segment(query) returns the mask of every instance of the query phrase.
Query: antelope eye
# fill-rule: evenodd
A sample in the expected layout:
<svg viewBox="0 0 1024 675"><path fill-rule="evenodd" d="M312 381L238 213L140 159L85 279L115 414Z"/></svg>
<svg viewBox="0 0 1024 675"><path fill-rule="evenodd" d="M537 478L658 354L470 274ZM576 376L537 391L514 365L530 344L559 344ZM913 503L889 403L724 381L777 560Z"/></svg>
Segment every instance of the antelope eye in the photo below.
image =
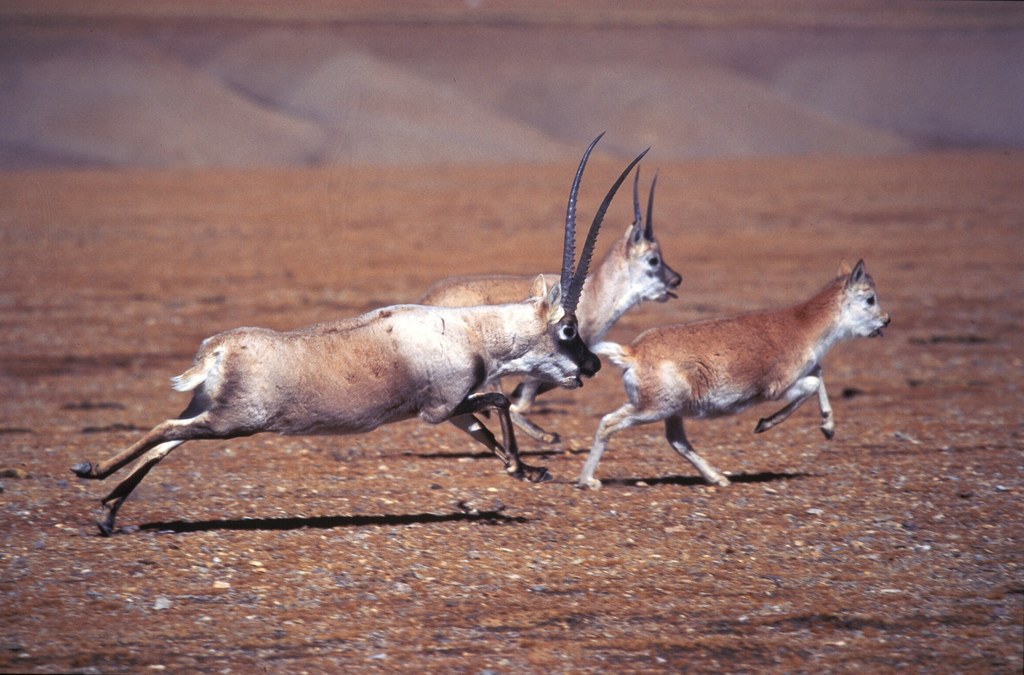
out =
<svg viewBox="0 0 1024 675"><path fill-rule="evenodd" d="M576 327L573 325L566 325L561 328L560 332L560 336L562 340L568 341L572 340L576 337L577 333Z"/></svg>
<svg viewBox="0 0 1024 675"><path fill-rule="evenodd" d="M874 306L876 302L876 299L874 295L871 295L867 297L866 301L869 306Z"/></svg>
<svg viewBox="0 0 1024 675"><path fill-rule="evenodd" d="M658 256L655 255L648 258L648 263L651 268L656 267L660 264L660 260Z"/></svg>

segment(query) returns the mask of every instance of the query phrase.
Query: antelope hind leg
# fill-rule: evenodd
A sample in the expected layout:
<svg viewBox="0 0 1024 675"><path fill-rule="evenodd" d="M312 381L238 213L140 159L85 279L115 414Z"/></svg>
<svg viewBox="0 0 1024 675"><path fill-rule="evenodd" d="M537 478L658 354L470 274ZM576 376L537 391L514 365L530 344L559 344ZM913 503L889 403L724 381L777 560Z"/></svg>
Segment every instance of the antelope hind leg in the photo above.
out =
<svg viewBox="0 0 1024 675"><path fill-rule="evenodd" d="M113 533L116 516L120 508L131 493L154 466L175 448L185 441L170 441L161 444L149 450L132 470L107 496L102 499L103 519L97 522L99 528L102 535L109 536Z"/></svg>
<svg viewBox="0 0 1024 675"><path fill-rule="evenodd" d="M503 394L492 392L471 394L454 410L449 421L470 435L476 440L490 449L505 465L507 472L514 477L528 480L532 482L544 482L552 479L546 468L527 465L520 459L512 422L509 412L510 403ZM494 436L473 414L487 409L494 409L498 416L502 427L503 444L498 444Z"/></svg>
<svg viewBox="0 0 1024 675"><path fill-rule="evenodd" d="M730 485L730 481L697 453L689 442L685 434L682 417L677 415L666 419L665 425L666 431L666 437L673 449L689 462L699 471L706 482L723 487Z"/></svg>
<svg viewBox="0 0 1024 675"><path fill-rule="evenodd" d="M135 443L119 453L97 464L88 461L79 463L71 467L71 471L81 478L102 480L162 443L172 441L183 441L212 436L203 429L206 411L199 396L194 396L188 407L176 418L168 419L154 427Z"/></svg>

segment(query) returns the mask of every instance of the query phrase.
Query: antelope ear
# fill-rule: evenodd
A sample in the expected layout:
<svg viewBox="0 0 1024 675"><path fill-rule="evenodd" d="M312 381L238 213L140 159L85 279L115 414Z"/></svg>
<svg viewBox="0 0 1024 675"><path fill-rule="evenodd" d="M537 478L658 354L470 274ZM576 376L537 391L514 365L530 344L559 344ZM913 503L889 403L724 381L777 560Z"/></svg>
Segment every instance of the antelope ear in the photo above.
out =
<svg viewBox="0 0 1024 675"><path fill-rule="evenodd" d="M562 296L560 284L555 283L547 292L543 297L540 309L543 316L545 316L548 323L554 323L562 319L565 314L565 310L562 306Z"/></svg>
<svg viewBox="0 0 1024 675"><path fill-rule="evenodd" d="M631 246L634 246L640 243L644 238L644 226L640 223L629 225L626 232L627 243Z"/></svg>
<svg viewBox="0 0 1024 675"><path fill-rule="evenodd" d="M837 273L837 277L848 277L851 272L851 267L846 259L842 259Z"/></svg>
<svg viewBox="0 0 1024 675"><path fill-rule="evenodd" d="M861 258L849 274L846 284L848 288L860 283L864 280L866 275L864 262Z"/></svg>
<svg viewBox="0 0 1024 675"><path fill-rule="evenodd" d="M543 297L547 295L548 291L547 284L544 275L540 273L531 285L530 297Z"/></svg>

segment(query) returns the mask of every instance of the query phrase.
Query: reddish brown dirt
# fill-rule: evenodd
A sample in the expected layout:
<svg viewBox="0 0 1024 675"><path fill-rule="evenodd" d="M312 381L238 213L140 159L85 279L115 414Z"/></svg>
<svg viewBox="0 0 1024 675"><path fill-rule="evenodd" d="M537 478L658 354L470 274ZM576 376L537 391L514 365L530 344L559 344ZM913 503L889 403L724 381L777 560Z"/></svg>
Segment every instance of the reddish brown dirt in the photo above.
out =
<svg viewBox="0 0 1024 675"><path fill-rule="evenodd" d="M585 672L709 670L1021 672L1024 619L1021 343L1024 301L1024 164L1019 155L944 154L893 159L730 161L662 165L656 219L668 261L685 276L680 299L632 313L610 335L624 341L647 326L799 300L825 283L843 259L865 258L893 323L885 338L841 345L824 362L838 424L834 441L822 439L811 404L769 434L750 434L762 410L690 426L692 441L736 482L726 490L704 486L650 425L616 436L598 471L606 488L585 492L572 487L599 419L624 399L612 365L578 392L551 392L533 419L567 439L555 448L521 440L530 461L548 466L557 481L535 486L505 477L499 463L451 427L405 422L363 436L290 438L268 436L184 445L152 473L121 511L122 534L101 539L93 522L108 484L75 480L68 466L109 456L185 404L166 379L186 368L201 338L238 324L290 328L415 298L436 278L451 273L548 270L558 266L560 220L572 164L464 169L22 173L0 175L0 364L4 403L0 423L0 671L270 671ZM586 218L619 167L603 158L586 175L582 206ZM610 214L602 245L621 232L629 207L620 198Z"/></svg>

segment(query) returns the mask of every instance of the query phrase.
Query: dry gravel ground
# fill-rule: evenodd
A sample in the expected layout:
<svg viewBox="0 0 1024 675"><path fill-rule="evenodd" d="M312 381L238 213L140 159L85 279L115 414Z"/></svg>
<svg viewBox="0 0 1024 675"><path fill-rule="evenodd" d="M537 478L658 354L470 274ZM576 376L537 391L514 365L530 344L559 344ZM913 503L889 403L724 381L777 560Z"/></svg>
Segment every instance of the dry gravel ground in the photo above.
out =
<svg viewBox="0 0 1024 675"><path fill-rule="evenodd" d="M842 260L864 257L894 322L884 339L841 345L824 362L838 422L834 441L822 439L812 404L764 436L750 434L762 410L690 426L692 440L735 484L725 490L704 486L650 425L616 436L598 471L606 487L584 492L572 487L599 418L624 400L616 372L610 365L581 391L549 394L534 419L567 439L556 448L521 441L532 462L546 465L557 478L544 486L516 482L453 427L408 422L355 437L255 438L185 444L152 473L121 512L122 533L102 539L93 522L107 484L76 480L67 469L77 461L107 457L185 404L165 379L185 369L201 338L238 324L295 327L413 298L443 274L490 270L533 271L555 268L570 164L449 169L0 173L0 359L3 402L0 424L0 671L267 671L588 672L695 670L1021 672L1024 628L1022 358L1024 163L1019 154L947 154L883 159L796 159L662 164L656 218L668 261L685 276L680 299L629 314L610 336L623 341L650 325L792 302L823 286ZM582 205L586 217L619 167L599 159L586 175ZM610 215L603 246L628 221L628 202L620 198Z"/></svg>

